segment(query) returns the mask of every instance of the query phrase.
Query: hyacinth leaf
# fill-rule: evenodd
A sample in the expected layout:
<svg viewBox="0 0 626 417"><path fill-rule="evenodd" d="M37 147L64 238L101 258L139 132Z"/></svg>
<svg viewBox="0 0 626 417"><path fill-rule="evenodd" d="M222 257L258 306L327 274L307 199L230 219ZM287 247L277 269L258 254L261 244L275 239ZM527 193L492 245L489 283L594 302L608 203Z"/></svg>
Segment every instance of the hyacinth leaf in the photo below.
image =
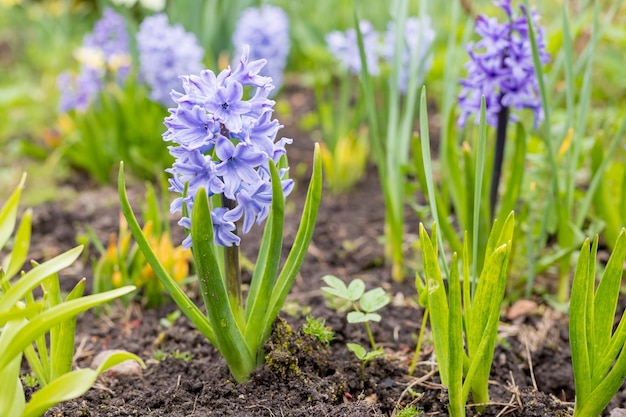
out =
<svg viewBox="0 0 626 417"><path fill-rule="evenodd" d="M1 351L4 353L0 357L0 369L7 365L13 358L19 354L38 337L46 332L53 326L94 306L108 301L126 294L134 290L135 286L128 286L98 294L86 296L76 300L70 301L46 310L45 314L41 314L33 318L27 323L22 326L19 331Z"/></svg>
<svg viewBox="0 0 626 417"><path fill-rule="evenodd" d="M244 336L245 329L241 328L236 316L235 308L241 308L231 304L225 283L220 271L214 252L214 234L208 198L205 188L200 188L194 199L191 222L191 233L193 241L194 260L197 272L203 299L207 310L207 315L215 336L215 346L225 359L233 376L237 382L242 382L248 379L250 373L256 366L256 351L253 351Z"/></svg>
<svg viewBox="0 0 626 417"><path fill-rule="evenodd" d="M470 362L464 385L464 391L471 387L473 399L476 403L485 403L489 401L488 388L488 380L492 362L497 335L500 313L500 309L506 285L506 274L510 251L511 242L499 247L489 256L480 278L472 308L472 327L468 329L467 335L468 347L468 355Z"/></svg>
<svg viewBox="0 0 626 417"><path fill-rule="evenodd" d="M51 407L61 402L76 398L84 394L95 382L98 376L113 367L123 362L130 360L136 361L145 369L145 364L137 355L127 352L114 352L108 356L98 368L94 370L90 369L82 369L61 375L48 385L35 393L23 411L22 417L37 417L41 415Z"/></svg>
<svg viewBox="0 0 626 417"><path fill-rule="evenodd" d="M449 374L448 368L450 363L449 356L450 349L449 344L449 308L443 280L439 267L439 261L436 252L423 224L420 224L420 240L422 251L423 263L428 296L428 307L431 314L430 320L436 354L438 358L439 371L443 385L448 386L449 382L448 378ZM436 235L436 224L433 224L433 235Z"/></svg>
<svg viewBox="0 0 626 417"><path fill-rule="evenodd" d="M6 278L9 279L19 272L27 258L30 244L31 230L32 210L30 209L25 211L16 233L12 250L9 256L8 255L9 261L6 270Z"/></svg>
<svg viewBox="0 0 626 417"><path fill-rule="evenodd" d="M0 249L4 248L12 233L14 228L17 216L17 211L22 190L23 190L26 176L24 173L18 186L10 196L0 211Z"/></svg>
<svg viewBox="0 0 626 417"><path fill-rule="evenodd" d="M352 311L347 314L347 319L348 323L364 323L372 321L376 322L380 322L382 318L379 314L375 313L366 313L359 311Z"/></svg>
<svg viewBox="0 0 626 417"><path fill-rule="evenodd" d="M152 250L149 243L140 226L129 203L126 191L124 172L124 165L121 161L119 170L118 183L118 188L121 210L128 223L128 225L134 238L157 277L168 293L184 313L202 334L215 346L215 336L210 323L199 308L197 307L168 273Z"/></svg>
<svg viewBox="0 0 626 417"><path fill-rule="evenodd" d="M19 301L30 291L51 275L71 265L78 257L82 250L82 246L78 246L44 263L33 269L21 277L9 290L4 293L0 299L0 312L6 311L13 307Z"/></svg>
<svg viewBox="0 0 626 417"><path fill-rule="evenodd" d="M463 325L461 291L461 285L457 259L457 255L455 252L452 256L450 272L449 287L449 328L450 332L449 353L450 362L448 370L449 374L447 380L449 381L448 390L450 398L449 411L451 416L456 417L465 415L465 404L466 398L462 397L463 379L463 366L465 354L463 347Z"/></svg>
<svg viewBox="0 0 626 417"><path fill-rule="evenodd" d="M611 338L618 297L620 293L620 286L622 281L624 260L626 257L626 231L622 229L595 293L593 307L594 351L596 358L598 353L602 352L609 344Z"/></svg>
<svg viewBox="0 0 626 417"><path fill-rule="evenodd" d="M595 257L590 260L590 240L586 239L581 249L573 282L570 303L570 322L569 326L570 340L576 397L576 406L586 403L590 397L591 389L591 359L589 355L589 342L588 337L591 336L588 332L592 331L587 316L592 313L589 304L589 291L593 291L593 282L595 278L589 276L589 268L590 262L595 262Z"/></svg>
<svg viewBox="0 0 626 417"><path fill-rule="evenodd" d="M282 249L284 217L284 204L285 200L278 171L274 163L270 159L269 163L272 189L272 202L269 217L266 224L257 261L251 282L247 301L245 318L246 322L245 337L252 349L256 351L256 346L261 346L265 342L262 338L265 331L262 326L276 277L279 269Z"/></svg>
<svg viewBox="0 0 626 417"><path fill-rule="evenodd" d="M390 299L382 288L376 288L366 292L361 296L359 300L359 304L362 310L368 313L374 312L382 308L387 305L390 301Z"/></svg>
<svg viewBox="0 0 626 417"><path fill-rule="evenodd" d="M294 241L293 246L278 277L273 291L265 318L265 323L263 327L268 333L271 325L277 316L291 288L306 254L312 237L322 194L322 169L319 144L315 143L313 170L307 193L299 228ZM266 333L263 337L264 339L270 334Z"/></svg>
<svg viewBox="0 0 626 417"><path fill-rule="evenodd" d="M328 294L353 302L359 300L365 291L365 284L361 279L356 279L350 282L349 287L340 279L332 275L328 275L321 278L329 287L322 287L322 291Z"/></svg>

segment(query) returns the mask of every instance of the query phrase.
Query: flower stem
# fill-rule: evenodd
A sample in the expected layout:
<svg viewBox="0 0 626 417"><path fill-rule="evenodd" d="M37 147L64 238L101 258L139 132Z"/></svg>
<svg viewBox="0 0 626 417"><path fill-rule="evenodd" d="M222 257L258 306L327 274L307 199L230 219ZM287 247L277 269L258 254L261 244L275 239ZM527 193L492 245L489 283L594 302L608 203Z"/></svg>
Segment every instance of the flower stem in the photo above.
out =
<svg viewBox="0 0 626 417"><path fill-rule="evenodd" d="M509 115L509 108L505 106L502 106L498 114L496 137L496 146L494 156L493 171L490 192L490 214L492 221L495 217L495 211L499 185L502 170L502 166L506 139L506 133Z"/></svg>
<svg viewBox="0 0 626 417"><path fill-rule="evenodd" d="M224 247L224 261L226 280L226 285L230 300L235 301L238 306L243 306L241 287L241 272L239 264L239 246L235 245ZM222 206L227 209L232 209L236 207L236 201L228 198L222 194ZM237 234L237 229L235 229L234 234Z"/></svg>

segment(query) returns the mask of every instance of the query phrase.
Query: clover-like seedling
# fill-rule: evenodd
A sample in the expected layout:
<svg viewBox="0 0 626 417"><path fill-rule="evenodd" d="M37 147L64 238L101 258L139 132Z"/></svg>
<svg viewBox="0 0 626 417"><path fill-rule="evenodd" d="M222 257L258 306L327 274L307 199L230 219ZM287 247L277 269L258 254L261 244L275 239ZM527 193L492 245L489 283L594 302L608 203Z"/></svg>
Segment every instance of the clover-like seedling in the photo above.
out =
<svg viewBox="0 0 626 417"><path fill-rule="evenodd" d="M354 353L357 358L361 361L361 375L362 379L365 379L365 368L368 362L369 362L375 358L383 355L382 348L378 348L374 350L368 352L364 347L358 344L354 343L347 343L347 348Z"/></svg>
<svg viewBox="0 0 626 417"><path fill-rule="evenodd" d="M369 324L369 321L380 322L381 316L376 312L388 304L391 300L382 288L376 288L365 292L365 283L360 279L354 279L348 286L340 279L331 275L326 275L322 279L329 287L322 287L322 291L326 293L347 301L352 305L353 311L348 312L347 317L348 323L364 323L370 342L373 351L377 351L376 346Z"/></svg>

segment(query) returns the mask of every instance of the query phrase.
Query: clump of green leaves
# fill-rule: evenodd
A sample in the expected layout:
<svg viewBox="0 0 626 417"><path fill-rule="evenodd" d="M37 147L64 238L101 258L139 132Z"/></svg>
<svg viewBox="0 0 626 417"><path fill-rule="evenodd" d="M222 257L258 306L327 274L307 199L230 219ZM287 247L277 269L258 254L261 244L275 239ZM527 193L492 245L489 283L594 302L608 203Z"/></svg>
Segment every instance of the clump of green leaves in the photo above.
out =
<svg viewBox="0 0 626 417"><path fill-rule="evenodd" d="M111 355L95 370L89 369L71 370L74 347L74 337L76 322L76 315L90 308L133 291L134 287L125 287L99 294L82 297L86 281L82 279L63 301L61 296L58 272L72 264L80 254L82 247L77 247L41 264L33 263L33 268L28 272L20 272L26 259L30 244L32 211L26 210L16 232L10 252L0 263L0 380L8 381L0 392L0 416L38 416L59 402L79 397L91 387L99 375L115 365L130 359L143 363L138 356L125 352L118 352ZM0 210L0 251L9 242L16 222L17 210L25 178ZM23 357L25 357L40 388L26 404L20 372ZM44 294L43 299L34 299L33 290L40 285Z"/></svg>
<svg viewBox="0 0 626 417"><path fill-rule="evenodd" d="M626 354L624 347L626 340L626 319L622 316L617 327L613 332L613 325L623 274L623 266L626 259L626 229L622 228L601 278L596 287L596 258L598 247L598 235L591 244L588 238L582 246L572 287L569 330L576 395L574 417L598 417L622 385L626 371Z"/></svg>
<svg viewBox="0 0 626 417"><path fill-rule="evenodd" d="M309 335L313 337L325 346L328 346L334 338L334 333L330 327L325 325L325 320L321 318L315 318L311 316L306 316L306 323L302 326L302 330L304 334Z"/></svg>
<svg viewBox="0 0 626 417"><path fill-rule="evenodd" d="M348 286L339 278L331 275L326 275L322 279L329 287L322 287L322 291L350 303L353 310L347 313L347 319L348 323L363 323L366 329L372 350L368 352L365 348L358 344L352 343L347 344L348 349L352 351L362 363L362 374L364 374L364 370L367 363L373 359L383 354L382 348L377 348L369 323L371 321L379 323L382 317L377 312L390 302L390 298L382 288L376 288L365 292L365 283L360 279L353 280Z"/></svg>

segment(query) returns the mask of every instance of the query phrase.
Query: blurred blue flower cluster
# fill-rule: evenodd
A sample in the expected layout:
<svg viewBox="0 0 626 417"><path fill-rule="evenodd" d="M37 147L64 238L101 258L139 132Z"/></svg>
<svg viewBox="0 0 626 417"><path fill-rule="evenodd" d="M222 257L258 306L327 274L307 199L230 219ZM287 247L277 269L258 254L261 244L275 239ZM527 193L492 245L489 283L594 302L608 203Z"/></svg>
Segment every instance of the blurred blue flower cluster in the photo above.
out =
<svg viewBox="0 0 626 417"><path fill-rule="evenodd" d="M459 125L464 126L469 116L474 115L476 124L479 123L481 97L485 96L486 106L486 121L494 127L497 122L498 114L503 107L518 110L529 107L534 113L535 125L544 118L537 78L534 67L532 50L524 5L520 7L523 13L518 17L513 16L510 0L501 0L494 3L504 11L508 18L508 22L500 23L495 17L491 18L479 14L474 30L481 38L477 43L471 42L466 48L471 59L465 66L468 71L467 78L461 80L462 90L459 96L459 104L461 114L458 120ZM539 56L542 64L548 63L549 57L546 48L543 28L537 26L539 15L533 11L532 16ZM517 118L511 111L510 118L514 122Z"/></svg>
<svg viewBox="0 0 626 417"><path fill-rule="evenodd" d="M62 94L59 107L60 112L64 113L75 108L80 111L86 110L102 88L106 77L110 74L114 77L116 82L123 83L131 69L131 61L129 53L129 38L124 18L107 7L104 11L103 17L94 25L94 31L84 37L82 46L74 53L81 66L79 74L74 76L68 72L62 73L58 79L58 87Z"/></svg>
<svg viewBox="0 0 626 417"><path fill-rule="evenodd" d="M289 21L285 12L279 7L266 4L258 8L247 8L242 12L232 39L233 44L238 53L242 52L245 45L249 45L250 49L249 56L250 60L264 59L268 61L266 65L259 74L272 78L277 91L283 85L283 75L290 48Z"/></svg>
<svg viewBox="0 0 626 417"><path fill-rule="evenodd" d="M423 80L423 75L431 66L432 60L429 54L430 47L435 37L435 33L432 28L429 15L423 18L411 17L406 19L404 27L404 37L401 48L400 67L398 86L401 92L406 92L409 75L410 62L413 51L417 52L419 80ZM362 34L368 71L373 76L380 75L380 63L384 62L389 66L394 65L395 59L395 36L396 30L394 22L389 22L385 33L379 33L369 21L363 20L358 23ZM356 33L354 27L343 32L337 31L330 32L325 37L329 52L339 61L341 65L351 73L357 75L361 74L361 62Z"/></svg>
<svg viewBox="0 0 626 417"><path fill-rule="evenodd" d="M168 171L172 176L170 180L170 190L182 194L171 205L171 212L184 212L183 205L191 213L195 195L202 186L209 195L222 195L222 207L214 207L211 214L216 245L228 246L239 245L240 239L236 232L235 222L243 218L243 233L247 233L254 222L260 224L269 214L272 195L269 168L269 159L277 163L285 152L285 145L291 143L291 139L283 138L276 142L276 134L281 126L277 120L271 118L275 102L268 98L275 85L271 78L259 75L266 62L262 59L250 61L246 46L236 67L223 70L216 76L211 70L204 70L198 75L181 76L184 93L172 91L172 98L178 105L165 120L167 131L163 136L164 140L176 144L168 148L176 160ZM284 194L288 194L293 188L293 180L285 179L281 182ZM187 229L191 228L190 217L183 217L179 224ZM189 235L183 243L186 248L191 246L191 238ZM287 168L279 170L281 178L285 175Z"/></svg>
<svg viewBox="0 0 626 417"><path fill-rule="evenodd" d="M180 89L181 85L179 74L191 74L198 73L203 69L202 60L204 53L203 48L199 46L196 36L185 31L181 25L170 25L166 14L161 13L145 18L142 22L136 37L139 56L141 81L147 84L151 88L150 99L160 103L167 107L173 104L169 91L175 89Z"/></svg>

